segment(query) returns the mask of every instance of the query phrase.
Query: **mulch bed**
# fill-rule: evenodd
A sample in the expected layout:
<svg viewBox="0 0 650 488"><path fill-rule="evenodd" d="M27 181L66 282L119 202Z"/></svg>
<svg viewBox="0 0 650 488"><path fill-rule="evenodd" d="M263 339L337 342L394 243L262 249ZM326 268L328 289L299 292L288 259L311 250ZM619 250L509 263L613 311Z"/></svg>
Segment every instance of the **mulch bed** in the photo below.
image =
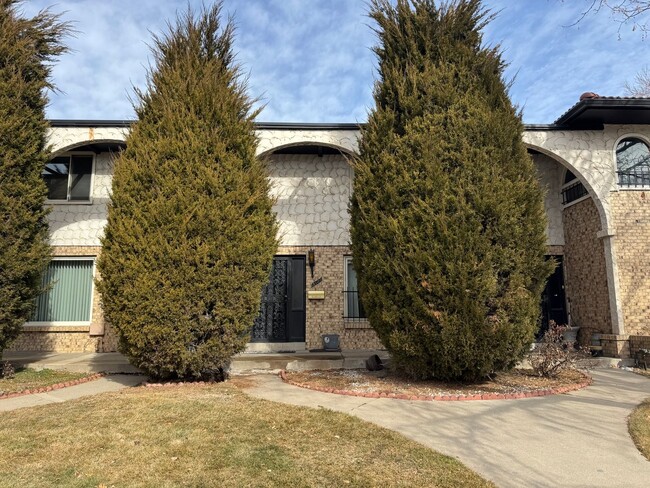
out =
<svg viewBox="0 0 650 488"><path fill-rule="evenodd" d="M592 380L590 376L580 371L570 370L562 372L557 378L551 379L537 376L530 370L516 370L495 375L492 379L479 383L450 383L432 380L424 381L414 381L391 371L372 372L364 370L342 370L321 370L297 372L281 371L280 376L286 382L300 387L323 392L374 398L393 398L413 400L438 400L442 401L469 400L517 399L544 396L574 391L588 386Z"/></svg>

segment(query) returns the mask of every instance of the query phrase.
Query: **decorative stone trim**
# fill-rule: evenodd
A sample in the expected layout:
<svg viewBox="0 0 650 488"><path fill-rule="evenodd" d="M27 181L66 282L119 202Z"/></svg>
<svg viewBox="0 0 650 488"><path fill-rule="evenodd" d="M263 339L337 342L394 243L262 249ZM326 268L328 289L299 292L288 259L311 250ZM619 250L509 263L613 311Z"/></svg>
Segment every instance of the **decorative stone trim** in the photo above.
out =
<svg viewBox="0 0 650 488"><path fill-rule="evenodd" d="M106 373L97 373L78 379L38 388L25 390L19 392L5 393L0 393L0 400L33 394L50 392L51 391L60 389L85 383L96 380L106 375Z"/></svg>
<svg viewBox="0 0 650 488"><path fill-rule="evenodd" d="M469 395L437 395L433 396L400 394L381 392L370 393L336 389L310 385L297 382L289 379L286 375L285 370L281 370L279 374L280 378L286 383L299 387L316 391L350 396L354 396L370 398L386 398L406 400L429 401L460 401L483 400L511 400L546 396L571 392L587 387L592 384L592 378L586 374L584 381L574 385L528 392L524 392L511 394L496 393Z"/></svg>

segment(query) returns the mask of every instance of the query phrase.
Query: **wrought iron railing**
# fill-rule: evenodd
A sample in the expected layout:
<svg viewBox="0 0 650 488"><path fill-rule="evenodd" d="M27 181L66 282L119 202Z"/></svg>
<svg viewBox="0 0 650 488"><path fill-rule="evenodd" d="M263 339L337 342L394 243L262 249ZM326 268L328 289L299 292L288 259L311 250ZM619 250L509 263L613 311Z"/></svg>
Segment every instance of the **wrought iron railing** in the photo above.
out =
<svg viewBox="0 0 650 488"><path fill-rule="evenodd" d="M650 187L650 168L646 168L641 170L635 171L617 171L618 178L618 182L619 186L626 187Z"/></svg>
<svg viewBox="0 0 650 488"><path fill-rule="evenodd" d="M351 320L362 320L367 318L362 304L359 298L359 292L346 290L347 291L343 291L344 297L344 319Z"/></svg>
<svg viewBox="0 0 650 488"><path fill-rule="evenodd" d="M579 181L566 187L562 189L561 193L562 195L562 203L565 205L579 199L588 194L588 191L580 181Z"/></svg>

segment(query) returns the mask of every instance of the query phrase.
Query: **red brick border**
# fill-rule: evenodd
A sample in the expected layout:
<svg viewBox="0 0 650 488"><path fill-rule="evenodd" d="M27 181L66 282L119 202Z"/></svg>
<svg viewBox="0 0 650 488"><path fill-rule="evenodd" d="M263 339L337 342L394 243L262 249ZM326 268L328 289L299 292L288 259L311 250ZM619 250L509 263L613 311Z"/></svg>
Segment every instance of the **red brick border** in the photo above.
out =
<svg viewBox="0 0 650 488"><path fill-rule="evenodd" d="M0 393L0 400L12 398L27 395L48 392L93 381L105 376L105 373L96 373L76 380L72 380L43 387L25 390L9 393Z"/></svg>
<svg viewBox="0 0 650 488"><path fill-rule="evenodd" d="M508 394L504 393L492 393L468 395L437 395L433 396L419 395L411 395L382 392L361 392L316 386L297 382L289 379L286 374L285 370L281 370L279 375L284 382L299 387L321 392L352 396L372 398L387 398L407 400L430 401L461 401L484 400L510 400L546 396L571 392L581 389L588 386L592 383L592 378L585 374L585 379L583 382L568 386L539 390L527 392L513 393Z"/></svg>

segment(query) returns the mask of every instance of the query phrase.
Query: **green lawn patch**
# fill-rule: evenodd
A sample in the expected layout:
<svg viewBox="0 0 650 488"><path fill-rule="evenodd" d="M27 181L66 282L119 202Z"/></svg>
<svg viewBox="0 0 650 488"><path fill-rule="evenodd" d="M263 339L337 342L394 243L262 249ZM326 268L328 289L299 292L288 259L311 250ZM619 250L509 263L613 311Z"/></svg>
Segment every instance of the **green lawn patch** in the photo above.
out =
<svg viewBox="0 0 650 488"><path fill-rule="evenodd" d="M341 413L286 405L249 397L231 383L211 385L183 385L158 388L137 388L66 402L0 414L0 487L61 486L80 487L115 486L156 487L189 486L248 487L372 487L376 486L479 487L493 486L453 458L442 455L393 432Z"/></svg>
<svg viewBox="0 0 650 488"><path fill-rule="evenodd" d="M0 395L41 388L57 384L75 380L89 376L87 373L77 373L65 371L45 369L41 370L36 370L28 368L17 368L15 374L14 378L0 378Z"/></svg>
<svg viewBox="0 0 650 488"><path fill-rule="evenodd" d="M628 420L628 425L630 434L639 451L650 461L650 399L647 399L633 411Z"/></svg>

